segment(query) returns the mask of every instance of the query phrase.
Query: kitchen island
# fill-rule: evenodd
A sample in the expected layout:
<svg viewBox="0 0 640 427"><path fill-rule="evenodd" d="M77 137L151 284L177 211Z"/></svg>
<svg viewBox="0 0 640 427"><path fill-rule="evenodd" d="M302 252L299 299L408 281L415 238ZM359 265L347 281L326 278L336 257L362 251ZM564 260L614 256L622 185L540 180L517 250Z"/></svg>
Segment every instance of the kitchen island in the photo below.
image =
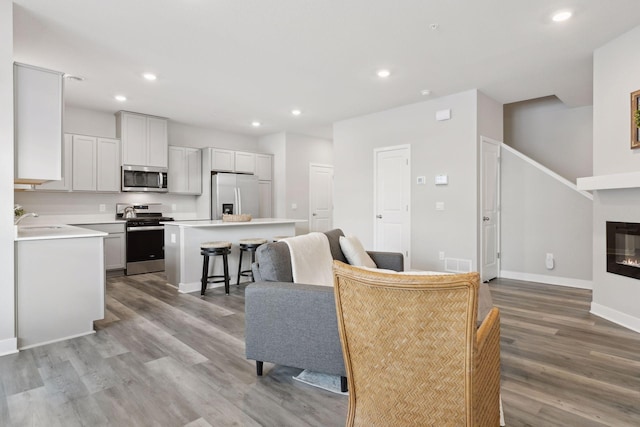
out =
<svg viewBox="0 0 640 427"><path fill-rule="evenodd" d="M103 240L107 233L66 225L18 226L15 240L16 274L17 326L18 348L23 349L84 335L94 333L93 322L104 318L105 302L105 284Z"/></svg>
<svg viewBox="0 0 640 427"><path fill-rule="evenodd" d="M272 241L275 236L295 236L295 222L307 222L303 220L268 218L257 218L247 222L224 222L220 220L203 220L164 222L165 230L165 270L168 283L177 287L180 292L193 292L201 289L201 279L203 258L200 252L200 243L212 241L228 241L232 243L231 253L229 257L229 271L231 278L231 284L235 284L237 275L239 253L238 240L248 238L262 238ZM222 274L222 259L215 257L211 274ZM243 270L249 268L248 257L243 257ZM209 285L209 287L224 286L223 282Z"/></svg>

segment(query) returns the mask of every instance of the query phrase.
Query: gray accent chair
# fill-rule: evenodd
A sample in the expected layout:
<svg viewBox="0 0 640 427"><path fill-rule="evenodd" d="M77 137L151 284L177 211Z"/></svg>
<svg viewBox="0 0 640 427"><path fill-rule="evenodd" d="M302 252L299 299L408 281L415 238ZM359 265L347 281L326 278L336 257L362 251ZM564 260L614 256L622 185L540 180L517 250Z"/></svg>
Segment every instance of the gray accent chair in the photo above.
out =
<svg viewBox="0 0 640 427"><path fill-rule="evenodd" d="M246 355L247 359L256 360L257 375L262 375L263 361L334 375L342 376L342 390L346 392L346 374L338 329L333 287L297 283L293 283L292 271L289 248L283 241L260 246L256 253L256 261L252 267L255 282L247 286L245 293L245 323ZM383 252L368 252L378 267L398 271L403 271L403 257L401 253ZM340 248L339 237L344 235L340 229L325 232L328 238L333 259L348 263Z"/></svg>

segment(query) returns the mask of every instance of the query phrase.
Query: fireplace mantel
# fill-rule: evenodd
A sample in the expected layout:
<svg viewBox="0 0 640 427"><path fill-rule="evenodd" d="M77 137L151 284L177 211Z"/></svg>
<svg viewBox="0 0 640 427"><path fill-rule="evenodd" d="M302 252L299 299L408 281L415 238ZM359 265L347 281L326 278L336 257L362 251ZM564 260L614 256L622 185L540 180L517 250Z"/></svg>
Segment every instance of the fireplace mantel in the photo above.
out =
<svg viewBox="0 0 640 427"><path fill-rule="evenodd" d="M625 173L613 174L579 178L577 180L577 186L578 190L588 191L597 190L627 189L630 188L640 188L640 172L631 172L629 173Z"/></svg>

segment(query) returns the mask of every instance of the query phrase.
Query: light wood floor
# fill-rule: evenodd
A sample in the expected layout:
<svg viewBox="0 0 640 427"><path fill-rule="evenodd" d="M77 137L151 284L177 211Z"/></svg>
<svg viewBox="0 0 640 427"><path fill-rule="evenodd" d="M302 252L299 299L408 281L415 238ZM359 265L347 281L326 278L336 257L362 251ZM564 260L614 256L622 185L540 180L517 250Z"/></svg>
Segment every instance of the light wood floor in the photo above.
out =
<svg viewBox="0 0 640 427"><path fill-rule="evenodd" d="M0 357L0 426L151 426L224 426L228 425L303 426L344 426L348 398L307 386L291 379L299 369L265 364L265 377L255 377L255 364L244 359L244 286L232 287L231 296L224 296L220 289L210 291L203 300L197 294L183 295L164 283L162 273L110 278L107 287L107 317L98 323L96 334ZM507 426L640 426L640 335L588 314L590 291L498 279L491 284L493 298L502 315L502 395Z"/></svg>

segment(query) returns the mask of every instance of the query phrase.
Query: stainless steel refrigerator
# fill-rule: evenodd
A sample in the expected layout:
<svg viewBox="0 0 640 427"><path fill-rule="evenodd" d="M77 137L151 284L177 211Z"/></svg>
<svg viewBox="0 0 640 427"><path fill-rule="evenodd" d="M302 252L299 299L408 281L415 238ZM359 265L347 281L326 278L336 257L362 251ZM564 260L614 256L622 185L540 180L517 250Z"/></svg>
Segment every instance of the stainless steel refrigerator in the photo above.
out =
<svg viewBox="0 0 640 427"><path fill-rule="evenodd" d="M259 215L259 198L258 177L254 175L227 173L214 173L211 177L211 219L222 219L223 213L232 214L250 214L256 219Z"/></svg>

